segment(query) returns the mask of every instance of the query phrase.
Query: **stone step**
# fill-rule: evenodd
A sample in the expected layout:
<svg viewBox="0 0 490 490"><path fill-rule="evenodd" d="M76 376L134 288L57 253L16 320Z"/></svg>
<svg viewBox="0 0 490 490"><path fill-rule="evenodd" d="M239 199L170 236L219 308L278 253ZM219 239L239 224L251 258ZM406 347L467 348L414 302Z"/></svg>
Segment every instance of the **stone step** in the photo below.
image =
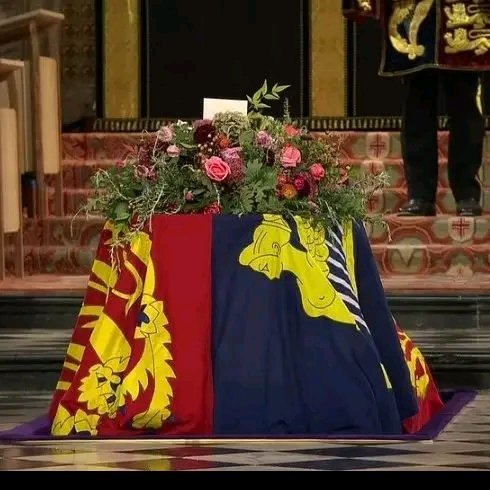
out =
<svg viewBox="0 0 490 490"><path fill-rule="evenodd" d="M489 387L490 359L490 298L486 296L450 294L443 296L424 294L420 295L388 295L388 304L399 325L407 332L424 354L438 380L443 375L450 378L451 386L462 381L461 376L465 375L463 386L478 388ZM20 293L0 296L0 373L2 386L20 387L22 383L32 383L27 378L27 373L35 373L36 382L50 374L44 387L48 393L57 380L83 299L83 291L72 295L47 295L35 291L28 293Z"/></svg>
<svg viewBox="0 0 490 490"><path fill-rule="evenodd" d="M441 215L434 217L422 217L406 218L392 214L383 216L383 221L371 223L366 223L366 229L372 245L432 245L459 246L484 245L490 242L490 214L475 218L459 217L452 215ZM56 246L97 247L100 233L106 221L102 217L77 215L79 216L49 217L43 220L28 218L24 220L24 246ZM7 236L7 245L13 244L12 239Z"/></svg>
<svg viewBox="0 0 490 490"><path fill-rule="evenodd" d="M390 214L397 213L401 206L406 203L408 198L406 189L402 188L396 189L385 189L376 193L368 204L368 208L369 212L377 214ZM442 214L455 215L456 211L456 204L450 189L439 188L437 192L436 203L438 214ZM490 188L484 188L482 191L482 199L481 203L485 213L490 213Z"/></svg>
<svg viewBox="0 0 490 490"><path fill-rule="evenodd" d="M143 136L139 133L70 133L63 135L62 143L63 147L63 159L78 160L91 160L95 161L106 160L116 160L125 157L138 143Z"/></svg>
<svg viewBox="0 0 490 490"><path fill-rule="evenodd" d="M411 275L425 277L441 274L453 279L463 281L472 277L475 273L484 274L490 274L489 244L469 245L445 245L439 244L400 243L396 244L376 244L371 246L377 262L380 273L385 276L402 275Z"/></svg>
<svg viewBox="0 0 490 490"><path fill-rule="evenodd" d="M142 133L68 133L63 135L63 158L75 160L99 160L123 158L142 138ZM341 153L343 158L356 159L370 159L383 160L387 158L401 158L400 132L374 132L356 131L352 132L342 131ZM444 131L438 134L439 156L447 159L449 135ZM490 151L490 132L488 132L485 139L485 153L488 157ZM325 133L314 133L319 137Z"/></svg>
<svg viewBox="0 0 490 490"><path fill-rule="evenodd" d="M80 189L89 188L91 185L90 178L100 169L106 169L112 167L116 164L117 160L113 159L97 160L75 160L65 159L62 166L63 178L63 184L65 189Z"/></svg>
<svg viewBox="0 0 490 490"><path fill-rule="evenodd" d="M97 248L96 246L87 246L64 245L60 246L26 246L24 249L24 266L26 276L45 274L76 275L86 275L90 272ZM12 246L6 246L6 264L7 274L13 276L14 274L14 250Z"/></svg>
<svg viewBox="0 0 490 490"><path fill-rule="evenodd" d="M366 228L371 244L376 245L384 244L391 245L445 245L449 246L454 245L458 246L465 245L483 245L490 242L490 215L485 215L477 218L459 217L452 215L439 215L435 217L399 217L395 214L383 216L383 222L367 223Z"/></svg>
<svg viewBox="0 0 490 490"><path fill-rule="evenodd" d="M349 160L347 163L354 168L360 168L362 171L377 174L383 172L387 173L388 181L387 189L404 189L407 187L402 159L368 160ZM444 189L449 189L447 158L441 158L439 161L438 186ZM490 187L490 159L487 159L481 169L479 177L483 187Z"/></svg>
<svg viewBox="0 0 490 490"><path fill-rule="evenodd" d="M87 217L79 215L80 216L51 217L41 220L29 218L24 221L24 245L29 246L47 246L96 247L98 243L100 234L105 222L105 219L93 216Z"/></svg>
<svg viewBox="0 0 490 490"><path fill-rule="evenodd" d="M446 244L427 244L404 242L396 244L373 244L372 249L381 275L388 277L404 275L415 276L425 278L440 275L456 281L465 281L475 274L490 274L489 248L487 244L470 245ZM26 246L24 252L24 262L27 275L56 273L74 275L89 273L97 249L97 245L79 245L69 244L60 245ZM6 246L7 270L12 274L14 269L14 246Z"/></svg>
<svg viewBox="0 0 490 490"><path fill-rule="evenodd" d="M363 160L368 159L373 160L400 159L402 154L399 132L342 132L341 156L345 159L359 159ZM445 130L438 133L438 140L439 158L447 159L448 153L449 134ZM490 157L490 132L487 132L484 141L484 158Z"/></svg>

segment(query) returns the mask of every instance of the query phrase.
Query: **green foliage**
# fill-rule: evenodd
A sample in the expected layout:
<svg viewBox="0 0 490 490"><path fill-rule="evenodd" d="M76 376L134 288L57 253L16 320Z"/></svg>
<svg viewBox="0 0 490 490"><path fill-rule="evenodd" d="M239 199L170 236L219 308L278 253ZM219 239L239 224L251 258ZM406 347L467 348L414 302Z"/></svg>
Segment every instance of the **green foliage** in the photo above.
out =
<svg viewBox="0 0 490 490"><path fill-rule="evenodd" d="M275 84L271 87L265 80L262 86L253 96L248 96L250 111L247 116L234 112L218 113L213 121L201 121L195 125L179 122L161 129L154 135L144 135L132 154L113 168L99 170L91 180L95 192L83 208L86 213L102 215L113 222L117 231L116 243L127 241L138 231L146 227L155 214L218 212L237 215L256 213L302 216L327 227L349 220L362 220L371 219L366 210L366 205L373 193L386 186L386 176L367 174L343 166L339 160L341 141L337 135L327 134L320 138L314 138L303 129L291 127L288 101L284 100L284 119L278 119L262 114L271 102L279 101L288 86ZM282 159L287 151L291 161Z"/></svg>

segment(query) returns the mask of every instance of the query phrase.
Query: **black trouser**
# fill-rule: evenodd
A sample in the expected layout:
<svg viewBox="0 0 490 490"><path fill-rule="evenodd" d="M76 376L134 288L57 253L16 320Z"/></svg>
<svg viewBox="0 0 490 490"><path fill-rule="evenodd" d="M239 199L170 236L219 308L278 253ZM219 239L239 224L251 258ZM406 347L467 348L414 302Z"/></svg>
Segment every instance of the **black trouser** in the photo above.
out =
<svg viewBox="0 0 490 490"><path fill-rule="evenodd" d="M456 201L472 198L479 200L481 192L478 176L478 172L482 163L485 128L484 119L477 105L477 97L479 74L475 72L423 70L406 77L407 92L403 116L402 149L409 195L410 199L421 199L435 203L438 177L438 143L437 139L438 93L441 85L445 96L450 131L448 171L449 182Z"/></svg>

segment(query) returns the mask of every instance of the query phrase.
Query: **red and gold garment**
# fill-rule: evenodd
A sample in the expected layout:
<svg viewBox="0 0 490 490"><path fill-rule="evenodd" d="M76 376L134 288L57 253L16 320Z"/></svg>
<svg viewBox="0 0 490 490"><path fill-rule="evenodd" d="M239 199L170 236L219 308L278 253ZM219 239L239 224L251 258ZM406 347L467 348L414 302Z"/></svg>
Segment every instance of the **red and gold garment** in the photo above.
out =
<svg viewBox="0 0 490 490"><path fill-rule="evenodd" d="M345 17L358 21L368 18L375 18L380 21L383 31L383 47L381 67L381 75L395 75L408 73L425 68L458 69L485 71L490 68L490 1L474 0L370 0L371 9L362 9L360 0L344 0L343 4Z"/></svg>

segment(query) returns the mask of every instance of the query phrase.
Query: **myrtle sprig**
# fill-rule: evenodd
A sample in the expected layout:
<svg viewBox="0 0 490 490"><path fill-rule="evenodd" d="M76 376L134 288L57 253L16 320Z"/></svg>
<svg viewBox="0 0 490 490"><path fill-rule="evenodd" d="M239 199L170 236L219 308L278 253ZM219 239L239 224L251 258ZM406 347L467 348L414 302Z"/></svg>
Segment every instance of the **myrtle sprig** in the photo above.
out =
<svg viewBox="0 0 490 490"><path fill-rule="evenodd" d="M264 100L273 101L281 100L280 94L291 86L287 85L282 85L274 84L274 86L269 89L267 80L265 80L261 88L255 92L255 94L251 97L247 95L247 99L250 104L251 108L250 112L253 113L253 112L260 113L262 109L267 109L271 107L270 105L264 102Z"/></svg>

